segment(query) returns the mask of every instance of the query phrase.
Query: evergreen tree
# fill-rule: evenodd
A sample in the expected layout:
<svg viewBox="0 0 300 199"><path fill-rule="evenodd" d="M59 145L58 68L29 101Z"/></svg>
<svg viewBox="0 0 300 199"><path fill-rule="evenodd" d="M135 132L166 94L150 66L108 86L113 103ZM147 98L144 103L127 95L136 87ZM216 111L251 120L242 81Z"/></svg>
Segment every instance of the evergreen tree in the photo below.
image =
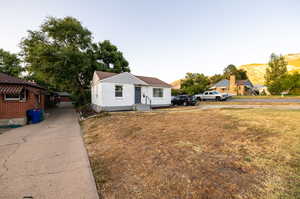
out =
<svg viewBox="0 0 300 199"><path fill-rule="evenodd" d="M272 52L268 66L266 70L265 81L266 79L266 85L271 93L274 94L280 94L285 89L284 86L281 85L282 79L285 79L287 74L287 62L283 56L281 55L279 56L273 53Z"/></svg>

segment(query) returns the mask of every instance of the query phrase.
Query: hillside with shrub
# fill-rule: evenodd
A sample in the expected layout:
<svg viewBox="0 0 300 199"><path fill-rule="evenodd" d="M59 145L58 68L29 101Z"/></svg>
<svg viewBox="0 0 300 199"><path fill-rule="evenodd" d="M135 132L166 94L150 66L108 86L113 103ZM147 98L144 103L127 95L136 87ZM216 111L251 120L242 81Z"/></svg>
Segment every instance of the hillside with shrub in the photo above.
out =
<svg viewBox="0 0 300 199"><path fill-rule="evenodd" d="M249 78L252 82L254 84L259 84L264 85L265 83L265 77L266 69L268 66L268 64L262 64L256 63L258 64L248 64L237 67L246 71ZM296 53L298 54L288 54L284 56L288 64L287 68L289 73L298 72L300 72L300 53Z"/></svg>

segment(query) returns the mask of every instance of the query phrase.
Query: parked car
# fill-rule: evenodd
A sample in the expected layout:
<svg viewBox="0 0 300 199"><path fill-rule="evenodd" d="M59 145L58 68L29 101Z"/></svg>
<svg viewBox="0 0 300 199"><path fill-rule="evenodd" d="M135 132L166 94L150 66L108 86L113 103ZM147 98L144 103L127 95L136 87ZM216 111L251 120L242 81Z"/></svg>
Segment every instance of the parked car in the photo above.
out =
<svg viewBox="0 0 300 199"><path fill-rule="evenodd" d="M171 101L172 105L177 105L190 106L194 106L197 102L196 98L192 97L194 96L182 95L177 95L179 96L174 96Z"/></svg>
<svg viewBox="0 0 300 199"><path fill-rule="evenodd" d="M225 93L221 93L217 91L206 91L202 94L199 94L195 95L195 97L196 99L201 101L201 100L205 101L203 100L208 100L223 101L227 100L227 99L232 96Z"/></svg>

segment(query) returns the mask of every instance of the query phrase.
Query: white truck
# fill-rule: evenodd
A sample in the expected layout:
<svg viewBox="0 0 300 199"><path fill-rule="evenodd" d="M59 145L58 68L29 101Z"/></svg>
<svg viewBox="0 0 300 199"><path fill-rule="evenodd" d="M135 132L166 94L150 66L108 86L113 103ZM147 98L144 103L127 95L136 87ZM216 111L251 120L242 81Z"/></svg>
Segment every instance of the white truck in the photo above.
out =
<svg viewBox="0 0 300 199"><path fill-rule="evenodd" d="M217 91L206 91L202 94L196 94L195 97L197 100L202 101L207 100L224 101L228 99L228 98L232 96L226 93L221 93Z"/></svg>

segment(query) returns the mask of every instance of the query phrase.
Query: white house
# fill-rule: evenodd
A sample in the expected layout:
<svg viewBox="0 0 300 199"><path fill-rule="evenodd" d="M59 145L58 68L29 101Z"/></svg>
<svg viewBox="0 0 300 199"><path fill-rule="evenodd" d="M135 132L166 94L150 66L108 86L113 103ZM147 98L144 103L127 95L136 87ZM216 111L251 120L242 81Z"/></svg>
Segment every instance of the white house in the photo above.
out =
<svg viewBox="0 0 300 199"><path fill-rule="evenodd" d="M120 73L121 74L116 73L97 71L95 71L93 77L91 88L92 105L94 110L98 112L101 111L110 111L131 110L135 110L137 106L158 107L163 107L171 105L171 85L168 84L157 78L152 77L136 76L130 73L126 72Z"/></svg>

